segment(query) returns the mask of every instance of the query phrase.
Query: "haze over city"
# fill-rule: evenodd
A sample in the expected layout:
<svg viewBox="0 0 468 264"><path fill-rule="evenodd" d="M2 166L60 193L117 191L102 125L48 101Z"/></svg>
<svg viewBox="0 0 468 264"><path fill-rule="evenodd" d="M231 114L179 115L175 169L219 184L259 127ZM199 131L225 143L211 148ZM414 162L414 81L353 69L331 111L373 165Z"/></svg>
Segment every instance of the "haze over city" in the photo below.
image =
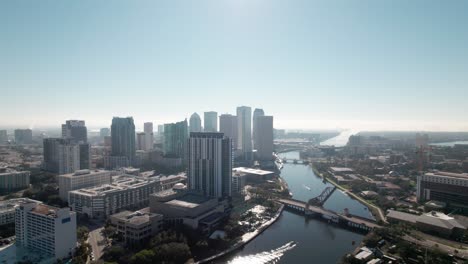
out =
<svg viewBox="0 0 468 264"><path fill-rule="evenodd" d="M109 125L113 116L133 116L138 128L145 120L160 124L189 117L192 113L215 110L221 113L232 113L239 104L263 108L275 117L275 127L285 129L419 130L454 131L468 131L467 113L468 31L467 1L440 2L436 1L242 1L226 0L222 1L99 1L3 1L0 5L0 59L0 85L3 113L0 119L0 127L55 127L66 119L84 119L90 129Z"/></svg>

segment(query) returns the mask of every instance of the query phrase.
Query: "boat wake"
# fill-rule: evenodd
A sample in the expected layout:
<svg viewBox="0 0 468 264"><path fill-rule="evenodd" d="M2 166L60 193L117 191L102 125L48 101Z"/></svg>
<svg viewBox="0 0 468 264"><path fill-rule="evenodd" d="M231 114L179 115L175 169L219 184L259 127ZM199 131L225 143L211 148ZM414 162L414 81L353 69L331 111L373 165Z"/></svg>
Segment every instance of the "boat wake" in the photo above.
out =
<svg viewBox="0 0 468 264"><path fill-rule="evenodd" d="M311 188L303 184L303 187L310 191L311 189Z"/></svg>
<svg viewBox="0 0 468 264"><path fill-rule="evenodd" d="M239 256L228 262L230 264L272 264L277 263L284 254L288 251L292 249L296 246L296 242L292 241L276 249L255 254L244 256Z"/></svg>

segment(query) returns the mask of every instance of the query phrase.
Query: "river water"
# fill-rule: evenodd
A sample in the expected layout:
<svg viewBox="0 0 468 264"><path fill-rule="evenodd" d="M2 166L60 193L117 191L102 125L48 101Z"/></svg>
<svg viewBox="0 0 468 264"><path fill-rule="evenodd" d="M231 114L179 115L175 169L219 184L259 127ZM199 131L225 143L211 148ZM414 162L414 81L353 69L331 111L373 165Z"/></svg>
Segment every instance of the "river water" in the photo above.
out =
<svg viewBox="0 0 468 264"><path fill-rule="evenodd" d="M351 251L363 240L363 235L340 228L315 219L307 219L303 216L295 214L285 210L278 220L264 232L248 244L240 251L224 259L220 259L217 263L245 264L264 263L315 263L320 264L337 263L343 255ZM293 198L306 201L320 194L329 184L323 183L321 178L317 177L309 166L297 164L285 164L280 176L287 182ZM341 211L345 208L349 209L352 214L373 218L368 210L361 204L341 192L337 189L323 207L337 211ZM287 152L279 155L290 159L299 159L299 152Z"/></svg>

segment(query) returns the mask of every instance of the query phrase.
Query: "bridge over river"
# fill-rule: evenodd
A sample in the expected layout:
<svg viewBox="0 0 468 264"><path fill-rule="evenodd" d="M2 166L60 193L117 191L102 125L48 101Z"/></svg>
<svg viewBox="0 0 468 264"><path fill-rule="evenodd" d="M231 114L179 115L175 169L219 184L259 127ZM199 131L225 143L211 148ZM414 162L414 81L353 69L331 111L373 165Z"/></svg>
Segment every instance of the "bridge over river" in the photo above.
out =
<svg viewBox="0 0 468 264"><path fill-rule="evenodd" d="M352 215L348 213L338 213L328 209L323 208L323 205L330 196L335 191L336 187L327 187L320 195L316 197L311 199L307 202L302 201L290 198L286 199L280 199L277 201L283 204L288 208L305 215L306 216L319 217L331 223L339 224L343 226L364 231L369 231L380 227L375 221L358 216Z"/></svg>

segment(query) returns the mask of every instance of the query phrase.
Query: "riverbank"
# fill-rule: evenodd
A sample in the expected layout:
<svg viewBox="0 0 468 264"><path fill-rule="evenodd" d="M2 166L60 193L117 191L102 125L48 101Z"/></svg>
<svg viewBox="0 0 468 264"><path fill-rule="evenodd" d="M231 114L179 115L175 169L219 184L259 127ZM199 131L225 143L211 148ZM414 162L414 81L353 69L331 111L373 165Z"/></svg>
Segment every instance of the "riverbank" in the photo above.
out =
<svg viewBox="0 0 468 264"><path fill-rule="evenodd" d="M376 218L377 222L383 221L381 222L385 223L388 223L382 210L382 209L375 205L367 201L358 195L353 193L353 192L346 188L340 185L339 184L328 177L323 177L325 176L321 173L311 164L312 169L316 175L320 176L321 177L328 182L344 192L345 193L354 199L360 202L368 207L374 217Z"/></svg>
<svg viewBox="0 0 468 264"><path fill-rule="evenodd" d="M206 258L195 263L203 264L201 263L208 263L215 260L230 254L239 249L243 247L250 242L259 235L265 231L269 227L276 222L281 215L284 209L284 205L281 204L278 210L274 216L269 220L262 224L259 228L252 232L249 232L243 235L242 234L241 240L229 248L215 255L208 258Z"/></svg>

